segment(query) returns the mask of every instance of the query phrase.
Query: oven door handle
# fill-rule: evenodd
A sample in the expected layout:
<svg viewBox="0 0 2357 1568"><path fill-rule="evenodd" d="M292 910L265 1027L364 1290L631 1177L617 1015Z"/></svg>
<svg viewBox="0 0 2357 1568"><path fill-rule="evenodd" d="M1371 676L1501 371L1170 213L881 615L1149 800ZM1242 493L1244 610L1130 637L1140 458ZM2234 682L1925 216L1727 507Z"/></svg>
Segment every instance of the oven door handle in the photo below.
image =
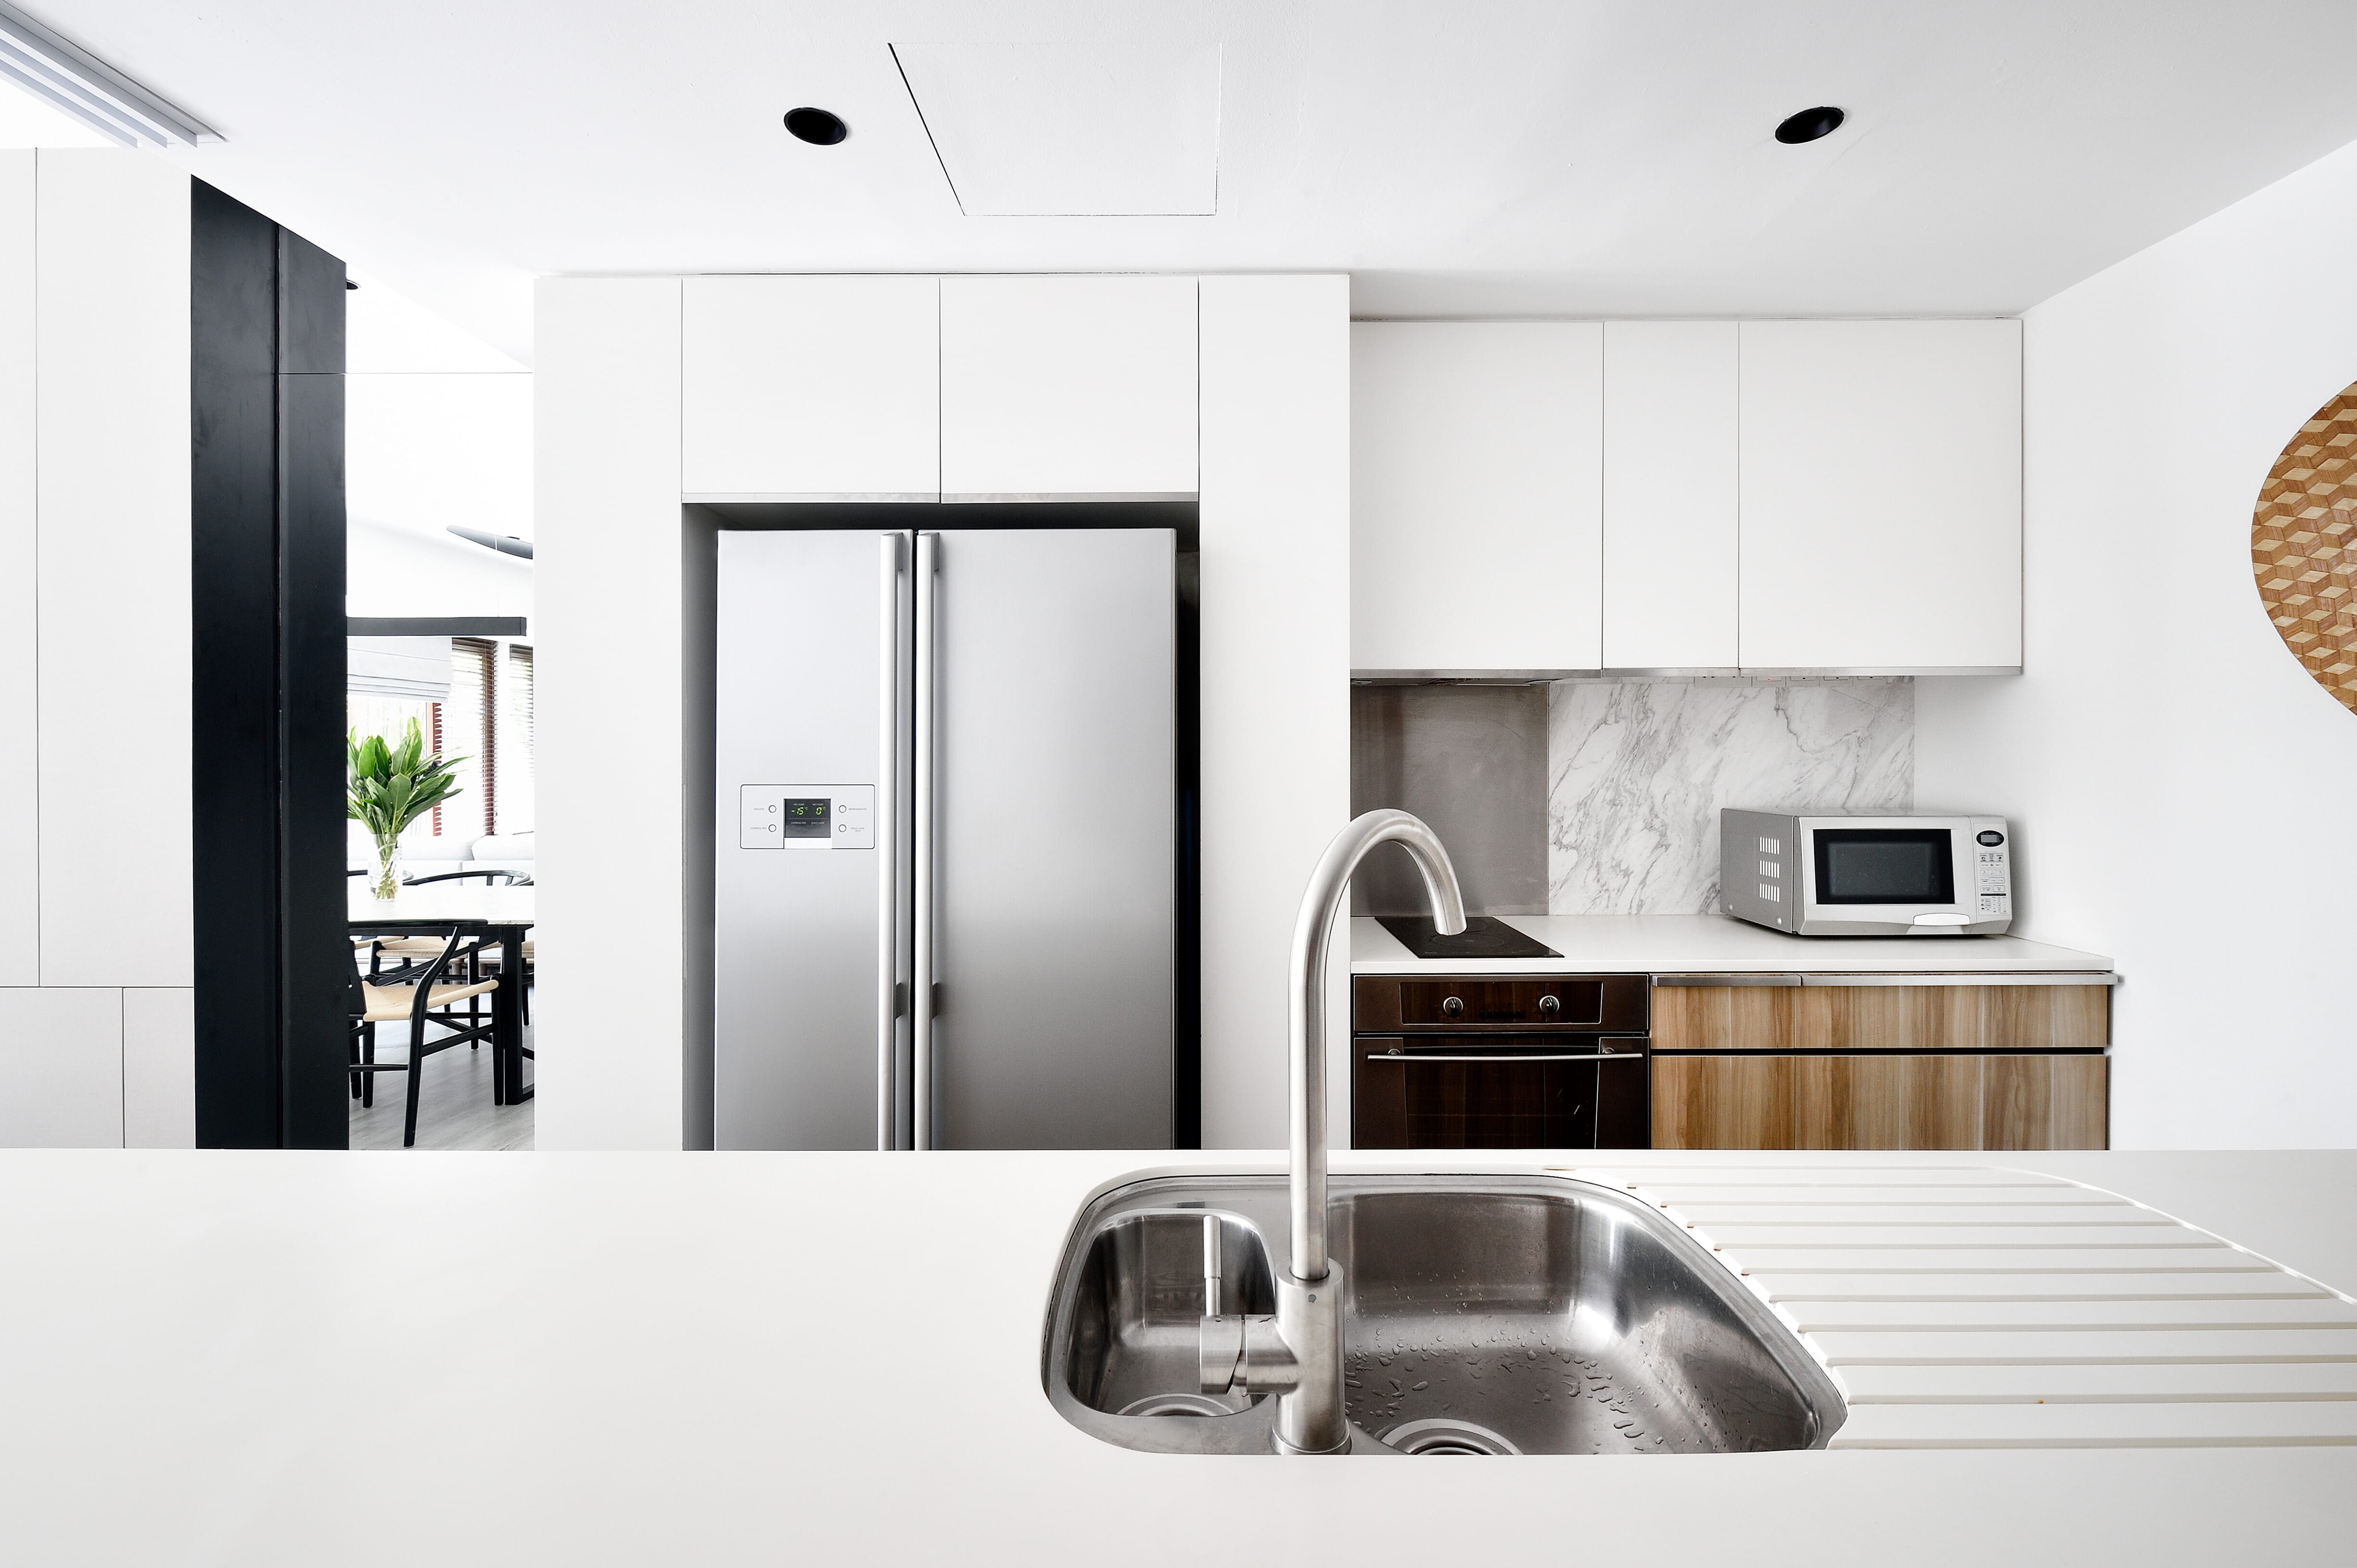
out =
<svg viewBox="0 0 2357 1568"><path fill-rule="evenodd" d="M1368 1064L1389 1064L1471 1062L1537 1063L1575 1061L1583 1062L1644 1061L1645 1052L1599 1053L1471 1055L1424 1052L1412 1054L1369 1055L1361 1059Z"/></svg>

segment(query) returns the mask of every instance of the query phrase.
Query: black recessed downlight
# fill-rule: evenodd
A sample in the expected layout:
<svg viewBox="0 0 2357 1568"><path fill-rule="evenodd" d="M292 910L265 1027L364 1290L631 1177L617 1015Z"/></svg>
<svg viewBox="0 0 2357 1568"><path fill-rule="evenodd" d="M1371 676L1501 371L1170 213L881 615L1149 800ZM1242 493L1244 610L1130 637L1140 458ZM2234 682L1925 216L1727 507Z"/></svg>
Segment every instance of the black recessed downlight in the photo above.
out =
<svg viewBox="0 0 2357 1568"><path fill-rule="evenodd" d="M1775 130L1775 140L1785 145L1800 145L1814 141L1829 134L1842 125L1846 118L1844 111L1838 107L1820 106L1802 111L1785 119Z"/></svg>
<svg viewBox="0 0 2357 1568"><path fill-rule="evenodd" d="M843 142L847 134L847 128L842 119L827 110L813 107L797 107L784 115L784 125L791 134L803 142L818 145L832 145Z"/></svg>

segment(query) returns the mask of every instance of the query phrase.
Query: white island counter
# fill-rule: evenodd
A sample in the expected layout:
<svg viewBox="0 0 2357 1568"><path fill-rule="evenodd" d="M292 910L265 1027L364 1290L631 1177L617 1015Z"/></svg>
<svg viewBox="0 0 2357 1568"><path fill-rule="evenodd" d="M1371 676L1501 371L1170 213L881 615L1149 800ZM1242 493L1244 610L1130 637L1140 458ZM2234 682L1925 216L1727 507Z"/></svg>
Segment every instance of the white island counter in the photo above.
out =
<svg viewBox="0 0 2357 1568"><path fill-rule="evenodd" d="M2303 1446L2052 1446L1390 1464L1166 1457L1108 1447L1064 1423L1041 1392L1040 1338L1049 1283L1070 1220L1094 1189L1130 1172L1184 1165L1271 1168L1239 1155L388 1155L0 1152L0 1559L14 1563L2098 1563L2346 1561L2357 1455L2323 1420ZM1819 1176L2019 1169L2092 1183L2176 1214L2341 1290L2357 1283L2357 1155L1613 1155L1610 1166L1632 1185L1757 1184L1768 1202ZM2330 1390L2357 1358L2327 1331L2314 1352L2255 1349L2293 1400L2306 1366ZM2119 1349L2112 1400L2135 1401L2140 1365L2166 1383L2172 1350L2138 1351L2135 1326L2090 1325ZM2177 1404L2153 1404L2140 1430L2153 1442L2186 1443ZM1450 1161L1444 1169L1597 1164L1593 1155ZM1342 1155L1339 1169L1433 1169L1437 1162Z"/></svg>

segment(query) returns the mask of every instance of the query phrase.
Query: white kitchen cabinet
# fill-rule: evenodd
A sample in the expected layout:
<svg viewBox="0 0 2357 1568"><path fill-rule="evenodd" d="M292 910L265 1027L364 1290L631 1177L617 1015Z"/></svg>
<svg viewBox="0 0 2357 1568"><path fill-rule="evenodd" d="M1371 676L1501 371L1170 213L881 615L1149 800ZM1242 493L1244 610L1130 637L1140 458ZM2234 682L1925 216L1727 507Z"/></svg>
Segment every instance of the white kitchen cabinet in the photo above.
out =
<svg viewBox="0 0 2357 1568"><path fill-rule="evenodd" d="M1375 322L1351 328L1351 665L1355 671L1595 671L1603 665L1602 607L1603 332L1598 323Z"/></svg>
<svg viewBox="0 0 2357 1568"><path fill-rule="evenodd" d="M31 150L0 151L0 988L38 984L38 618L36 612L36 154Z"/></svg>
<svg viewBox="0 0 2357 1568"><path fill-rule="evenodd" d="M39 981L48 987L190 986L194 982L193 812L188 790L157 785L157 758L186 757L192 735L190 177L163 161L113 149L65 149L38 153L35 487L38 521ZM136 900L135 934L126 930L126 898Z"/></svg>
<svg viewBox="0 0 2357 1568"><path fill-rule="evenodd" d="M1613 670L1727 670L1738 664L1738 325L1732 321L1615 321L1603 327L1603 664Z"/></svg>
<svg viewBox="0 0 2357 1568"><path fill-rule="evenodd" d="M1285 1060L1284 1000L1289 993L1287 955L1305 875L1350 811L1349 585L1337 564L1350 549L1350 278L1340 274L1205 277L1202 281L1203 475L1200 512L1200 951L1202 1142L1207 1148L1267 1148L1284 1141L1287 1109L1275 1065ZM1329 1125L1350 1127L1348 932L1339 932L1328 994Z"/></svg>
<svg viewBox="0 0 2357 1568"><path fill-rule="evenodd" d="M193 988L125 988L121 998L121 1132L124 1146L135 1148L187 1148L195 1146L195 1015Z"/></svg>
<svg viewBox="0 0 2357 1568"><path fill-rule="evenodd" d="M2021 521L2020 327L2013 320L1746 321L1739 329L1740 661L1746 668L1953 671L2018 668L2021 661L2020 595Z"/></svg>
<svg viewBox="0 0 2357 1568"><path fill-rule="evenodd" d="M0 1097L0 1148L123 1147L122 1073L123 991L112 987L52 986L0 988L0 1079L7 1088Z"/></svg>
<svg viewBox="0 0 2357 1568"><path fill-rule="evenodd" d="M932 500L940 491L939 282L931 276L690 276L682 285L682 493L694 499L833 499Z"/></svg>
<svg viewBox="0 0 2357 1568"><path fill-rule="evenodd" d="M1193 497L1198 489L1198 289L1195 278L1126 276L972 276L945 278L941 282L942 489L945 499Z"/></svg>

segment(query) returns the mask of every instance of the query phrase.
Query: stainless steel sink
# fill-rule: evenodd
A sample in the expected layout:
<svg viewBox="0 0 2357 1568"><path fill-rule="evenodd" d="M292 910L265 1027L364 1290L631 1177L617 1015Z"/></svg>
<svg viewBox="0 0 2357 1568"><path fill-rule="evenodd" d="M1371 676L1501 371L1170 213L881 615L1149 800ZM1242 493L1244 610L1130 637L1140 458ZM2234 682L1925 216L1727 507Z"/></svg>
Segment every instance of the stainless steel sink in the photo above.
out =
<svg viewBox="0 0 2357 1568"><path fill-rule="evenodd" d="M1824 1369L1784 1326L1690 1236L1651 1208L1603 1186L1536 1177L1335 1176L1329 1200L1331 1250L1346 1281L1342 1319L1351 1452L1427 1455L1721 1453L1822 1447L1845 1418L1845 1404ZM1138 1450L1186 1453L1272 1453L1273 1398L1197 1393L1206 1212L1221 1217L1223 1313L1265 1314L1274 1309L1270 1239L1286 1235L1285 1176L1154 1177L1117 1188L1089 1206L1067 1242L1047 1324L1043 1373L1049 1398L1069 1421L1105 1441Z"/></svg>

